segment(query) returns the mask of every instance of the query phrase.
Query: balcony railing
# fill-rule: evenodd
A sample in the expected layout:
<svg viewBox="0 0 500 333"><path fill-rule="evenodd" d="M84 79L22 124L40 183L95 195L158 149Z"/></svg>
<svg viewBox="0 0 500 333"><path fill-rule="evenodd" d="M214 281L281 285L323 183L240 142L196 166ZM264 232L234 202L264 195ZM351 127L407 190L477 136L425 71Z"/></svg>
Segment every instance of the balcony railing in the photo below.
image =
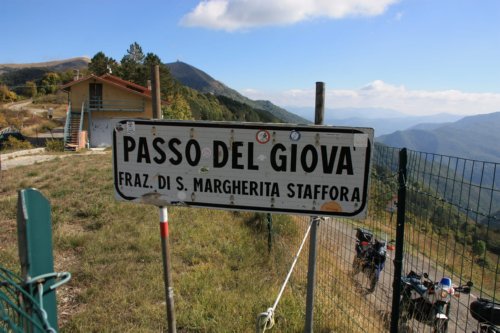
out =
<svg viewBox="0 0 500 333"><path fill-rule="evenodd" d="M121 111L140 112L144 112L145 108L145 101L116 100L108 100L92 99L87 101L85 110L87 111L89 110L93 112L96 111Z"/></svg>

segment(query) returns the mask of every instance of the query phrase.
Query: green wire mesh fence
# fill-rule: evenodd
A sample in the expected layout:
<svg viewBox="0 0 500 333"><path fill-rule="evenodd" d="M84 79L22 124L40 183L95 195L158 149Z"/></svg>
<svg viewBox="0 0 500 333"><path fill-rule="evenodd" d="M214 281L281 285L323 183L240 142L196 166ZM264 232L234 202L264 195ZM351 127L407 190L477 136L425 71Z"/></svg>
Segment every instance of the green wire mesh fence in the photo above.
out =
<svg viewBox="0 0 500 333"><path fill-rule="evenodd" d="M54 292L56 288L69 281L72 275L67 272L56 272L44 274L25 281L10 271L0 266L0 332L44 332L53 333L57 332L57 327L52 327L50 323L49 316L43 302L44 297L47 293Z"/></svg>
<svg viewBox="0 0 500 333"><path fill-rule="evenodd" d="M403 267L401 273L403 277L411 271L421 274L427 273L431 281L438 281L443 277L450 277L455 285L465 285L469 280L474 283L471 293L452 298L449 304L446 332L474 332L479 330L478 323L470 312L470 303L481 297L498 302L500 293L500 163L485 162L408 150L407 176L402 185L398 182L400 149L376 144L373 155L370 185L369 213L366 219L358 221L333 217L321 223L318 229L318 245L315 293L314 330L318 332L382 332L391 330L394 277L394 252L388 245L385 264L379 276L375 288L371 290L371 275L367 272L354 270L357 228L362 228L372 233L374 238L389 243L396 238L398 191L404 185L406 195L404 216L405 224ZM303 253L292 279L296 291L305 293L304 285L307 280L307 253ZM411 318L402 326L398 326L398 332L435 332L435 327L428 323ZM309 217L295 217L296 222L304 232L309 224Z"/></svg>
<svg viewBox="0 0 500 333"><path fill-rule="evenodd" d="M25 287L20 277L6 269L0 267L0 332L17 332L21 333L26 332L46 332L48 327L48 323L36 299L32 297Z"/></svg>

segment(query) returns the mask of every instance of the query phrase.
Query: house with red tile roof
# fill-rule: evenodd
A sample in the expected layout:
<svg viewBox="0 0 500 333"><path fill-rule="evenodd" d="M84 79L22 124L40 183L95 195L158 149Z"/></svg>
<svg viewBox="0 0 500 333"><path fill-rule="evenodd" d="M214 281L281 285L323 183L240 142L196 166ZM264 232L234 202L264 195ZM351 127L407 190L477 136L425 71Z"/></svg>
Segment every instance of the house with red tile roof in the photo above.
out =
<svg viewBox="0 0 500 333"><path fill-rule="evenodd" d="M115 125L118 121L126 119L153 119L153 113L151 88L142 86L109 74L98 76L92 74L62 86L61 90L68 94L68 109L65 130L65 149L73 150L87 146L92 147L106 147L112 145L112 132Z"/></svg>

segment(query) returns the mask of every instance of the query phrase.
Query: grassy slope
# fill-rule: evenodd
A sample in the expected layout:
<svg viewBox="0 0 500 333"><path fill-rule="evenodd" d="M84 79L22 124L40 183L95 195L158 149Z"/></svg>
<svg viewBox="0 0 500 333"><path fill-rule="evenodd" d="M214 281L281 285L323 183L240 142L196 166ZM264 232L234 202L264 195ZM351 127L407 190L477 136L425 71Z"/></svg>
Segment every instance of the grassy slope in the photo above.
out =
<svg viewBox="0 0 500 333"><path fill-rule="evenodd" d="M165 303L157 208L148 206L117 202L113 196L111 156L107 154L103 156L76 156L36 165L3 171L0 186L0 255L2 265L17 272L17 245L15 225L17 195L16 190L34 186L50 199L52 208L56 270L72 271L73 278L70 284L59 292L60 320L63 332L119 331L156 332L165 326ZM247 225L253 214L173 207L169 211L172 256L177 322L180 332L253 332L256 315L272 305L292 256L283 250L275 249L271 258L267 253L267 237ZM303 300L286 291L280 313L301 313ZM274 221L284 238L296 236L297 230L291 220L279 219ZM287 330L301 331L303 323L303 317L287 318ZM280 223L285 223L286 227L279 228Z"/></svg>
<svg viewBox="0 0 500 333"><path fill-rule="evenodd" d="M59 320L62 332L157 332L166 330L166 315L159 232L158 211L155 207L119 202L114 199L111 158L109 152L105 155L77 155L35 165L2 171L0 186L0 265L19 273L16 231L17 190L35 186L51 201L52 210L55 271L70 271L74 276L69 284L58 289ZM302 238L304 232L292 218L281 215L273 215L274 243L272 253L268 255L266 227L255 219L256 214L190 208L170 207L169 212L173 281L178 332L255 332L255 317L273 304ZM273 332L302 332L304 324L307 254L305 249L278 306ZM373 325L381 320L370 316L369 311L346 313L336 307L324 293L332 294L349 304L358 297L343 285L317 289L317 318L321 320L321 331L358 331L352 320ZM330 273L351 282L342 270L329 266L324 272L318 270L318 280L330 280Z"/></svg>

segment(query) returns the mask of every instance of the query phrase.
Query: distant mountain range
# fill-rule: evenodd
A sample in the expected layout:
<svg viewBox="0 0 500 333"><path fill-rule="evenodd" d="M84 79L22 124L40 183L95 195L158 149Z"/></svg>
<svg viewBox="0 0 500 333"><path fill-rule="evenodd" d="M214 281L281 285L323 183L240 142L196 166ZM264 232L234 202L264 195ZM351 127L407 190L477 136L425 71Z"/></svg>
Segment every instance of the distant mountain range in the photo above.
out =
<svg viewBox="0 0 500 333"><path fill-rule="evenodd" d="M434 124L421 124L405 131L397 131L391 134L379 136L375 141L394 147L405 147L412 150L461 157L478 160L492 162L500 162L500 112L478 115L465 117L457 121L440 125Z"/></svg>
<svg viewBox="0 0 500 333"><path fill-rule="evenodd" d="M446 122L452 122L460 119L464 116L443 113L434 115L424 116L411 116L391 109L377 108L325 108L324 123L328 125L355 127L367 127L374 128L375 132L375 136L379 136L392 133L396 131L409 129L422 123L435 124L439 126ZM289 107L289 111L303 115L307 114L310 120L314 117L314 108L299 108Z"/></svg>
<svg viewBox="0 0 500 333"><path fill-rule="evenodd" d="M222 83L216 80L206 73L195 67L183 62L177 61L178 62L168 63L167 65L170 71L171 75L181 83L186 86L201 92L224 96L241 103L246 104L256 109L267 111L276 117L288 123L307 124L311 122L299 116L273 104L269 101L259 100L252 100L242 95L235 90L228 87Z"/></svg>
<svg viewBox="0 0 500 333"><path fill-rule="evenodd" d="M87 68L88 64L90 63L90 59L86 57L76 57L70 59L60 60L45 62L36 63L16 64L0 64L0 74L7 73L13 71L22 69L37 68L42 68L48 71L53 71L58 72L65 71L69 69L82 69Z"/></svg>

